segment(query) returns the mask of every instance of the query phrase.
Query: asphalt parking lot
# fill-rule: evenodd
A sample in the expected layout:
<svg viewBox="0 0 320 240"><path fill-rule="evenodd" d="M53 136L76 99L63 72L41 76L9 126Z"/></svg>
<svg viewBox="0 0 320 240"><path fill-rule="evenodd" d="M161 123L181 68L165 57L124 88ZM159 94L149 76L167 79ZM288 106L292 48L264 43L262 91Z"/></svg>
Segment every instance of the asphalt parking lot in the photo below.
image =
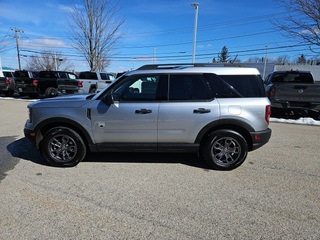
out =
<svg viewBox="0 0 320 240"><path fill-rule="evenodd" d="M115 154L91 154L76 167L63 169L48 166L39 153L23 136L23 127L28 115L27 108L28 100L0 99L0 144L0 239L231 239L320 239L320 126L314 126L279 123L271 123L272 135L270 142L265 146L249 154L244 164L233 171L217 171L209 170L206 165L194 155L182 154Z"/></svg>

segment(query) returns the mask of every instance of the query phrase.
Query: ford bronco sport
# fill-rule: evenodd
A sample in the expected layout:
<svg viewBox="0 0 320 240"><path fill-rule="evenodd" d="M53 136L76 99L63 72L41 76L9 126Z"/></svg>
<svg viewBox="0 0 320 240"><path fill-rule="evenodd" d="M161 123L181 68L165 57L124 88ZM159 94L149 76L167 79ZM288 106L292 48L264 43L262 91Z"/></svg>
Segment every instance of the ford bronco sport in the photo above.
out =
<svg viewBox="0 0 320 240"><path fill-rule="evenodd" d="M30 115L26 123L24 131L26 137L34 143L46 160L54 166L65 167L74 166L84 159L88 150L95 152L146 152L196 152L214 169L230 170L240 166L246 158L248 152L256 149L267 143L271 135L271 131L268 127L270 114L270 102L265 93L263 82L257 69L241 67L221 67L204 64L187 64L173 65L146 65L136 70L128 72L123 75L97 94L66 96L40 100L32 103L28 106Z"/></svg>

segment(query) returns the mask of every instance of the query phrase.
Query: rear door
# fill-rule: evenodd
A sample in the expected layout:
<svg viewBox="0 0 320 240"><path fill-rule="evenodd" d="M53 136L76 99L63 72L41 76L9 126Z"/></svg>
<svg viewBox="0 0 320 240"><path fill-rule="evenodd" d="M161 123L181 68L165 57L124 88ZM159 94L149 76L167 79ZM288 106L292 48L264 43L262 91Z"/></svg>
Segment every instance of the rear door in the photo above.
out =
<svg viewBox="0 0 320 240"><path fill-rule="evenodd" d="M219 103L214 99L206 80L202 74L171 74L168 83L169 88L168 93L168 97L166 101L161 102L159 109L158 132L158 138L159 144L164 143L194 143L197 135L204 126L211 122L218 119L220 115L219 108Z"/></svg>

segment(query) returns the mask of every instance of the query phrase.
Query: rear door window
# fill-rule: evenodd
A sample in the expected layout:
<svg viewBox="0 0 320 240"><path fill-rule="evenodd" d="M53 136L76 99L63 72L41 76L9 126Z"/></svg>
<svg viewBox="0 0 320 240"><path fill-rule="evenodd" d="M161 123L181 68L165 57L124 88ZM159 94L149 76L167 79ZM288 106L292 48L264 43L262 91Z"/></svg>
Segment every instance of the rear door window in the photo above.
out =
<svg viewBox="0 0 320 240"><path fill-rule="evenodd" d="M212 94L210 94L209 89L207 85L206 79L204 78L202 74L201 75L183 74L171 74L169 80L169 92L168 90L169 97L168 95L169 100L179 100L177 101L183 100L181 101L190 100L190 101L197 100L207 100L212 98Z"/></svg>

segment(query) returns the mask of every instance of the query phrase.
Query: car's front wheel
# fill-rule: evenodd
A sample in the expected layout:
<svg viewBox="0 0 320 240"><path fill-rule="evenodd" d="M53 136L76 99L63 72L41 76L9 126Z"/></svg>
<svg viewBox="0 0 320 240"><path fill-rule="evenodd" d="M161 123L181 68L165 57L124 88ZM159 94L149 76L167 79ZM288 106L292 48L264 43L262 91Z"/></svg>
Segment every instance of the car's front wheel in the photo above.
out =
<svg viewBox="0 0 320 240"><path fill-rule="evenodd" d="M54 166L61 167L71 167L76 165L83 160L86 154L86 147L84 142L80 135L75 131L69 128L65 127L57 127L48 131L44 136L43 140L40 145L41 154L48 162Z"/></svg>
<svg viewBox="0 0 320 240"><path fill-rule="evenodd" d="M224 170L231 170L236 168L242 164L246 158L248 151L248 146L246 141L243 136L236 132L231 130L225 130L221 129L211 133L205 141L202 147L202 155L205 161L209 164L211 168L215 169Z"/></svg>

